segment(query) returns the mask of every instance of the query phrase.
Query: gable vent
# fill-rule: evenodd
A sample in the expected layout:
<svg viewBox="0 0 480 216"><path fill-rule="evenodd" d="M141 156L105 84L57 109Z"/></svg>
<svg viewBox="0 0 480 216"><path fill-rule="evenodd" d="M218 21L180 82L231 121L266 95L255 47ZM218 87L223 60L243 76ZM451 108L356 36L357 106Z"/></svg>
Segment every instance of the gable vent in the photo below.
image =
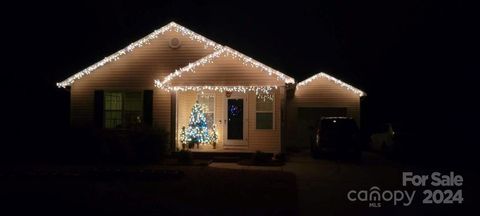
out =
<svg viewBox="0 0 480 216"><path fill-rule="evenodd" d="M180 47L181 46L181 42L179 38L173 37L175 38L170 39L169 43L169 47L173 49L176 49Z"/></svg>

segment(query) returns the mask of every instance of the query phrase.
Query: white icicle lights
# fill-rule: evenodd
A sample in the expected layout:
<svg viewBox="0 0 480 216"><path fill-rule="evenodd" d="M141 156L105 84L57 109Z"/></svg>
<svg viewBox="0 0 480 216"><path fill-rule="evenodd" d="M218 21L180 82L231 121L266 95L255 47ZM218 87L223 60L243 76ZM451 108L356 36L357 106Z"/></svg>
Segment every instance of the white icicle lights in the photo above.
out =
<svg viewBox="0 0 480 216"><path fill-rule="evenodd" d="M254 92L258 95L259 94L270 94L272 89L273 90L279 88L276 86L174 86L168 88L167 91L195 91L199 92L208 91L229 92L238 92L245 93L249 91Z"/></svg>
<svg viewBox="0 0 480 216"><path fill-rule="evenodd" d="M181 77L183 73L194 72L196 68L213 62L216 59L222 56L229 56L235 59L240 59L244 65L259 69L272 77L273 74L277 79L285 83L295 83L294 79L257 61L239 52L228 47L222 47L221 49L199 60L179 69L165 77L162 81L158 80L155 80L155 86L167 91L203 91L210 90L223 92L226 91L245 92L249 91L254 92L258 95L270 95L272 89L277 89L277 86L171 86L170 83L174 78Z"/></svg>
<svg viewBox="0 0 480 216"><path fill-rule="evenodd" d="M323 77L347 89L360 96L366 96L366 93L344 82L323 72L321 72L317 74L313 76L312 76L307 79L303 81L298 83L296 87L298 89L317 79L317 78L321 78Z"/></svg>
<svg viewBox="0 0 480 216"><path fill-rule="evenodd" d="M251 67L259 69L269 75L275 75L277 79L282 81L286 83L295 83L294 79L286 75L263 64L237 51L225 46L219 50L200 59L182 68L175 70L175 72L168 75L162 81L158 80L155 80L155 86L162 89L171 90L176 90L168 84L171 80L177 77L181 77L183 73L190 72L195 72L195 69L200 66L211 63L216 59L222 56L230 56L235 59L239 59L243 61L243 64Z"/></svg>
<svg viewBox="0 0 480 216"><path fill-rule="evenodd" d="M203 43L205 48L212 47L216 50L222 49L222 46L188 29L173 22L172 22L167 25L155 31L143 38L129 45L125 48L109 56L81 71L71 76L65 80L56 84L58 87L64 88L71 85L77 80L101 67L110 62L118 60L121 56L125 55L134 50L145 45L150 43L151 40L155 39L163 34L168 31L175 31L180 33L185 36L189 37L191 40L195 40Z"/></svg>
<svg viewBox="0 0 480 216"><path fill-rule="evenodd" d="M253 85L247 86L174 86L170 85L170 81L177 77L181 77L183 73L190 72L195 72L195 68L212 62L221 56L229 56L235 59L239 59L247 66L258 69L263 72L287 84L294 84L296 80L261 63L237 51L214 42L190 30L171 21L169 24L158 29L141 39L135 42L81 71L56 84L60 88L65 88L71 85L77 80L91 73L110 62L114 61L138 48L148 44L153 40L161 36L168 31L175 31L192 40L197 41L203 44L205 49L213 48L214 52L182 68L176 70L167 76L162 80L154 80L155 86L167 91L216 91L225 92L232 91L245 93L248 91L256 93L259 98L269 99L272 94L272 90L278 88L278 86L257 86ZM324 77L349 90L360 96L367 96L364 92L325 73L321 72L297 84L296 88L301 88L317 78Z"/></svg>

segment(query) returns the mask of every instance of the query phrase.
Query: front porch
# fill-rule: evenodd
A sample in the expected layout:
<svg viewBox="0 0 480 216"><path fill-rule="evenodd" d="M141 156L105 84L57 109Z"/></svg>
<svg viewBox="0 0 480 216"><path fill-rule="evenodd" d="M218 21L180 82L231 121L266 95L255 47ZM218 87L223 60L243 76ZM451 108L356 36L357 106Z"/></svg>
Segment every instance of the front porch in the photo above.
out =
<svg viewBox="0 0 480 216"><path fill-rule="evenodd" d="M255 119L256 114L257 96L254 92L230 92L208 91L197 92L195 91L183 91L176 93L176 119L175 124L176 136L175 145L176 149L188 149L194 152L237 152L252 153L262 148L255 145L257 140L258 131L256 129ZM205 118L205 125L211 138L213 138L213 133L217 133L215 141L193 144L185 140L185 135L196 117L192 114L197 103L202 107ZM270 133L270 141L274 141L276 138L275 130L267 130L262 133ZM275 118L273 110L275 104L273 98L270 102L272 109L270 121L273 123ZM272 91L273 97L279 91Z"/></svg>
<svg viewBox="0 0 480 216"><path fill-rule="evenodd" d="M172 131L174 135L173 145L178 149L184 149L187 145L192 151L201 152L252 152L259 151L277 153L281 151L282 114L285 110L285 88L286 84L294 83L294 79L280 72L266 66L228 47L223 47L222 49L184 67L179 69L160 80L155 81L156 87L173 93L175 106L172 106ZM202 117L192 113L200 112L197 103L202 107ZM191 142L198 143L204 144L192 149ZM207 134L216 134L214 141Z"/></svg>
<svg viewBox="0 0 480 216"><path fill-rule="evenodd" d="M281 151L280 141L281 137L281 122L280 101L282 88L271 89L268 98L264 97L259 97L257 93L248 91L244 92L216 91L212 90L208 91L179 91L175 93L175 138L174 142L175 150L187 149L193 152L237 153L253 153L257 151L276 153ZM192 120L197 122L197 117L193 115L197 105L202 107L206 129L212 138L212 134L216 132L216 137L215 141L195 143L186 141L186 135L191 128L192 124Z"/></svg>

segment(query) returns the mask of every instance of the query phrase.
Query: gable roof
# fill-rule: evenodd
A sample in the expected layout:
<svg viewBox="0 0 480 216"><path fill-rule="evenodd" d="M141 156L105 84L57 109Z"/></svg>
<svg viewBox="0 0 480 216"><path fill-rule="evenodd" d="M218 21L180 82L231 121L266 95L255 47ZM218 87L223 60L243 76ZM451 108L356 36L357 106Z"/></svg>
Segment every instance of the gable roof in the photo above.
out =
<svg viewBox="0 0 480 216"><path fill-rule="evenodd" d="M301 88L311 82L319 78L325 78L347 89L360 96L360 97L365 96L366 96L366 93L338 79L323 72L321 72L319 73L314 75L298 83L296 87L297 89Z"/></svg>
<svg viewBox="0 0 480 216"><path fill-rule="evenodd" d="M80 79L84 76L89 74L108 63L114 61L138 48L149 44L151 40L155 39L163 34L168 31L174 31L178 32L192 40L195 40L204 44L205 48L212 47L216 50L222 49L222 45L216 43L186 28L174 22L170 22L170 23L158 29L146 36L137 41L132 43L123 49L120 50L92 65L56 84L58 85L56 86L64 88L73 84L76 80Z"/></svg>
<svg viewBox="0 0 480 216"><path fill-rule="evenodd" d="M131 52L137 48L150 44L151 41L169 31L174 31L178 32L192 40L198 41L204 45L204 48L212 48L216 51L186 66L176 70L167 76L162 81L158 80L155 80L155 86L161 88L170 89L176 89L169 86L169 82L173 79L179 77L186 72L194 72L194 69L200 66L211 63L215 59L223 55L230 56L235 59L238 58L243 61L244 64L254 68L257 68L271 76L271 75L275 75L277 79L289 84L294 84L295 80L283 73L269 67L233 49L219 44L192 31L174 22L170 22L170 23L158 29L146 36L132 43L126 47L108 56L96 63L92 65L56 84L60 88L65 88L69 86L79 79L93 72L97 69L111 62L119 59L123 56ZM323 72L321 72L295 85L297 89L306 85L317 78L323 77L351 91L360 96L366 96L366 93L350 85ZM263 90L267 90L277 87L266 86L261 88Z"/></svg>
<svg viewBox="0 0 480 216"><path fill-rule="evenodd" d="M195 68L212 63L216 59L222 56L229 56L233 58L242 60L245 65L255 68L257 68L271 76L272 75L276 76L277 80L281 80L286 83L295 83L294 79L255 60L231 48L225 46L220 49L182 68L176 70L172 73L167 76L162 80L155 80L155 86L159 88L169 89L170 88L169 84L173 79L181 77L183 73L194 72Z"/></svg>

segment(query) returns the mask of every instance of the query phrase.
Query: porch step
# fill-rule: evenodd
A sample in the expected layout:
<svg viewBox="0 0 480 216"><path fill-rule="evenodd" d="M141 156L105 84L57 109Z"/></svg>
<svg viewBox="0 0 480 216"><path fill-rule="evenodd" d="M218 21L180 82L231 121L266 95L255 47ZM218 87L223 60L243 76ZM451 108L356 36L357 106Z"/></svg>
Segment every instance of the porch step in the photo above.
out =
<svg viewBox="0 0 480 216"><path fill-rule="evenodd" d="M252 157L252 153L242 152L243 153L235 152L192 152L192 156L196 159L210 159L214 161L215 162L235 162L239 161L243 159L247 159Z"/></svg>
<svg viewBox="0 0 480 216"><path fill-rule="evenodd" d="M225 162L229 163L233 162L234 163L239 161L243 159L240 157L227 157L223 156L225 157L215 157L213 158L213 162Z"/></svg>

